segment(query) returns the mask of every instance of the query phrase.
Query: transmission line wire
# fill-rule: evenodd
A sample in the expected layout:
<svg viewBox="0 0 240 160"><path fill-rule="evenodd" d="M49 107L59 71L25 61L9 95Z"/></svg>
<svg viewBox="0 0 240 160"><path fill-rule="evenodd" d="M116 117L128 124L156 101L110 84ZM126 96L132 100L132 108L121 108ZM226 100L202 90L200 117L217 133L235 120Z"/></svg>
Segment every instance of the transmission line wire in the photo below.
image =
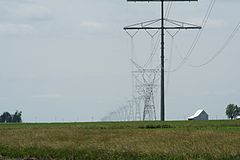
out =
<svg viewBox="0 0 240 160"><path fill-rule="evenodd" d="M157 37L157 39L153 49L150 55L150 56L146 62L144 66L145 67L147 67L150 63L155 55L159 47L160 43L160 32Z"/></svg>
<svg viewBox="0 0 240 160"><path fill-rule="evenodd" d="M153 58L156 54L157 49L158 50L160 42L160 33L157 38L156 42L154 46L151 54L150 55L150 56L146 62L144 66L144 67L148 66L151 62ZM169 17L170 11L172 7L172 2L169 2L166 9L165 14L165 18L167 19ZM147 33L149 34L148 31ZM156 33L158 33L157 31ZM166 24L166 21L165 22Z"/></svg>
<svg viewBox="0 0 240 160"><path fill-rule="evenodd" d="M174 37L171 37L170 52L169 58L168 69L171 69L172 63L173 48L174 42ZM170 80L170 72L168 72L166 82L166 91L165 91L167 95L168 92Z"/></svg>
<svg viewBox="0 0 240 160"><path fill-rule="evenodd" d="M172 4L174 3L170 2L169 2L167 6L167 8L165 12L165 19L168 19L170 13L171 7L172 9Z"/></svg>
<svg viewBox="0 0 240 160"><path fill-rule="evenodd" d="M198 43L204 29L208 21L210 15L212 11L215 4L216 0L212 0L210 3L206 13L203 20L201 25L202 27L201 31L200 29L196 36L186 55L176 68L172 70L168 71L169 72L175 72L181 68L186 62L187 60L191 55L197 44Z"/></svg>
<svg viewBox="0 0 240 160"><path fill-rule="evenodd" d="M201 64L197 65L194 65L189 63L187 64L191 67L201 67L206 65L213 61L216 57L220 55L223 51L229 44L233 39L238 32L240 28L240 21L231 33L230 35L219 50L209 59L205 62Z"/></svg>
<svg viewBox="0 0 240 160"><path fill-rule="evenodd" d="M127 31L126 32L129 36L131 39L131 59L136 60L136 58L134 54L134 49L135 51L134 44L134 38L138 32L138 29L136 32L132 33L131 33ZM134 83L135 85L134 77L133 73L132 73L131 77L132 85L132 97L134 97L135 91L134 93L135 89L135 87ZM134 67L132 63L131 64L131 68L132 72L134 70Z"/></svg>

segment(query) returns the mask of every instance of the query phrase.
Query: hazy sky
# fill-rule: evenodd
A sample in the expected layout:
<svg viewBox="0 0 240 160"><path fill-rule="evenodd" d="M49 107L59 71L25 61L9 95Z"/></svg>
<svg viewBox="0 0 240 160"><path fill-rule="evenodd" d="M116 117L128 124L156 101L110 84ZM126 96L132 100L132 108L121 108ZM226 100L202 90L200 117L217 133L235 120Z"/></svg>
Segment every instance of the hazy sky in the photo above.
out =
<svg viewBox="0 0 240 160"><path fill-rule="evenodd" d="M77 121L82 121L99 120L108 113L122 105L131 96L130 55L130 39L122 28L126 25L136 22L159 18L160 14L160 5L156 3L128 3L124 0L89 0L85 1L81 0L0 0L0 89L0 112L6 111L13 112L17 110L23 111L24 121ZM207 66L199 68L192 68L186 65L176 72L170 74L169 88L166 100L166 119L182 119L192 114L199 108L203 108L213 117L225 117L225 108L227 104L232 103L240 105L240 75L238 71L240 65L239 61L240 57L240 34L238 33L222 54ZM187 61L193 64L200 64L210 58L221 46L240 20L240 0L216 0L212 13L200 40L192 55ZM197 2L190 2L173 3L169 18L194 23L200 25L209 5L210 0L201 0ZM187 31L183 30L175 38L174 42L184 56L186 53L198 31ZM136 37L135 51L138 57L144 57L149 50L150 40L146 33L139 33ZM172 69L181 61L178 54L174 48L172 59ZM166 36L166 59L169 59L170 37Z"/></svg>

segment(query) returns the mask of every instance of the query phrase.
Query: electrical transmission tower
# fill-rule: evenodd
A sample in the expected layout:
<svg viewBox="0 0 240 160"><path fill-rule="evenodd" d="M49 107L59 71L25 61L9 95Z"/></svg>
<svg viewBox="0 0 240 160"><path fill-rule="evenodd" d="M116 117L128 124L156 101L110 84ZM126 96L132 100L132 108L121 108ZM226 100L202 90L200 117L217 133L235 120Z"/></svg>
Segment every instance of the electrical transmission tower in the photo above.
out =
<svg viewBox="0 0 240 160"><path fill-rule="evenodd" d="M134 97L133 100L134 100L133 103L135 106L135 121L140 121L141 119L141 111L140 106L142 98L140 97Z"/></svg>
<svg viewBox="0 0 240 160"><path fill-rule="evenodd" d="M136 91L138 95L139 99L143 99L144 106L143 113L143 120L156 120L156 109L154 95L158 90L158 86L159 87L156 82L158 82L159 78L159 68L149 69L142 67L132 60L132 62L137 70L133 71L133 74L135 78L136 84L135 82L136 87Z"/></svg>
<svg viewBox="0 0 240 160"><path fill-rule="evenodd" d="M197 0L126 0L129 2L160 2L161 4L161 18L138 23L124 27L124 30L128 31L129 30L137 30L135 31L144 30L146 31L151 30L160 30L161 38L161 62L160 66L161 78L160 87L161 85L161 103L160 116L162 121L166 120L165 119L165 99L164 94L165 90L164 85L164 71L165 73L164 66L164 49L165 37L164 39L165 30L171 30L192 29L201 29L201 27L199 26L188 23L178 21L165 18L164 17L164 3L167 2L194 1L199 1ZM154 100L152 95L153 93L154 87L153 82L149 83L145 81L144 86L145 84L144 90L146 94L143 95L145 95L144 100L145 98L144 113L145 117L143 117L143 119L147 117L152 119L152 111L154 110L155 113ZM150 72L156 73L157 70L153 71ZM158 75L156 74L150 74L153 75ZM144 75L146 72L147 74L146 69ZM141 72L143 71L138 71ZM155 118L156 120L156 115Z"/></svg>

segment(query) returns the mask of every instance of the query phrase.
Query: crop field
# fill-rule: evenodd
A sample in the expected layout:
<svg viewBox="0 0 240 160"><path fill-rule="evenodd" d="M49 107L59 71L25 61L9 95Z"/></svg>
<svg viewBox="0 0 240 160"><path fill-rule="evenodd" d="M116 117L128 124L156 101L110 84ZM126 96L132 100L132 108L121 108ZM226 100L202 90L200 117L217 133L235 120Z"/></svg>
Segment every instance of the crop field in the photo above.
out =
<svg viewBox="0 0 240 160"><path fill-rule="evenodd" d="M7 159L11 160L20 159L42 159L46 160L59 159L66 159L73 160L77 159L90 160L98 159L105 160L133 160L137 159L150 160L152 159L157 160L165 159L180 160L187 160L196 159L201 160L208 159L212 160L219 159L240 160L240 121L230 121L181 121L159 122L104 122L82 123L68 123L36 124L0 124L0 159Z"/></svg>

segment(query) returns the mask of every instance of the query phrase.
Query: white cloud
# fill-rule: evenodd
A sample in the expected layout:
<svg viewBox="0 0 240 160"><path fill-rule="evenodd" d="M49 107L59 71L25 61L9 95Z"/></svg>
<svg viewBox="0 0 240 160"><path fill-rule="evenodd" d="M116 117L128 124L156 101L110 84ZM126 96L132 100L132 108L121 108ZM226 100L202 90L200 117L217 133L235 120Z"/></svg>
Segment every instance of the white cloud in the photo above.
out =
<svg viewBox="0 0 240 160"><path fill-rule="evenodd" d="M52 14L50 10L47 8L46 7L34 4L21 4L12 12L13 16L13 17L18 18L29 20L43 21L48 20L52 18Z"/></svg>
<svg viewBox="0 0 240 160"><path fill-rule="evenodd" d="M207 24L206 23L206 28L212 28L212 29L224 27L226 24L226 22L222 19L217 19L209 18ZM192 24L201 25L202 21L202 18L195 18L191 20L190 20Z"/></svg>
<svg viewBox="0 0 240 160"><path fill-rule="evenodd" d="M217 90L213 91L209 90L203 92L199 92L198 95L201 96L223 96L238 95L239 93L239 91L237 90L230 89L228 90Z"/></svg>
<svg viewBox="0 0 240 160"><path fill-rule="evenodd" d="M32 98L39 99L57 99L62 98L62 95L57 93L49 93L45 94L33 95Z"/></svg>
<svg viewBox="0 0 240 160"><path fill-rule="evenodd" d="M90 29L98 30L103 28L104 26L104 24L99 22L93 21L83 21L80 23L80 27L82 28L92 30Z"/></svg>
<svg viewBox="0 0 240 160"><path fill-rule="evenodd" d="M220 19L209 19L207 27L210 28L220 28L225 26L226 24L224 20Z"/></svg>
<svg viewBox="0 0 240 160"><path fill-rule="evenodd" d="M3 1L5 2L0 2L0 14L1 12L0 19L1 21L12 22L32 21L44 21L52 19L53 15L50 9L42 5L40 5L36 3L31 3L23 1Z"/></svg>
<svg viewBox="0 0 240 160"><path fill-rule="evenodd" d="M51 10L43 4L38 4L37 1L27 0L4 0L0 1L0 35L12 36L25 35L31 35L35 33L39 33L45 29L47 25L46 24L41 22L47 22L48 24L48 21L53 19L53 15Z"/></svg>
<svg viewBox="0 0 240 160"><path fill-rule="evenodd" d="M4 101L10 99L7 97L2 96L4 97L0 97L0 101Z"/></svg>
<svg viewBox="0 0 240 160"><path fill-rule="evenodd" d="M34 28L30 25L26 24L19 24L7 23L3 24L5 23L1 24L0 25L0 35L25 35L32 34L34 32Z"/></svg>

